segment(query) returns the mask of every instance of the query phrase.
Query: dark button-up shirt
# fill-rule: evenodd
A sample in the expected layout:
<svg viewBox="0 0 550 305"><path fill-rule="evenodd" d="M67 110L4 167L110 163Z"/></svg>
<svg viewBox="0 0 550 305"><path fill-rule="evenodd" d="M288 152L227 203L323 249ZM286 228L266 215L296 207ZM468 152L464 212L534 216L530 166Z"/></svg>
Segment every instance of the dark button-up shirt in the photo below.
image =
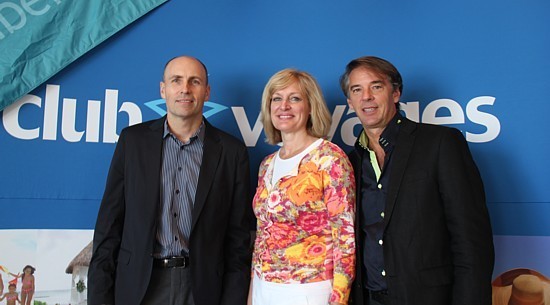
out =
<svg viewBox="0 0 550 305"><path fill-rule="evenodd" d="M359 225L364 234L362 243L363 263L362 267L366 272L367 279L365 282L365 288L376 291L385 290L387 289L384 259L383 253L384 213L385 210L390 170L392 163L392 152L396 142L401 117L398 113L388 125L380 136L379 143L385 152L384 166L380 169L374 151L368 150L368 138L363 130L355 145L356 150L361 154L362 166L362 170L360 188L361 196L360 200L361 208L360 221Z"/></svg>

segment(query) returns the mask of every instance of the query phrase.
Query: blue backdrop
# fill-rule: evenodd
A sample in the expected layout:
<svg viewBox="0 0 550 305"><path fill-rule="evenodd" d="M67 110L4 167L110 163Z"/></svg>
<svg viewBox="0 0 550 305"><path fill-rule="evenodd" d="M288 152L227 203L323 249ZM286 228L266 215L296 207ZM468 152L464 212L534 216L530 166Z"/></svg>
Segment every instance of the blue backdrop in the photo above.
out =
<svg viewBox="0 0 550 305"><path fill-rule="evenodd" d="M312 1L218 1L170 1L135 22L73 63L35 90L0 113L0 164L3 173L0 187L1 229L93 229L116 136L124 126L160 117L165 107L159 103L159 84L165 62L174 56L186 54L198 57L208 66L212 90L210 102L205 109L209 121L242 139L249 147L253 177L262 158L276 148L267 144L258 119L262 89L269 77L281 68L292 67L308 71L318 79L333 116L333 141L349 151L360 127L339 88L338 79L348 61L363 55L375 55L390 60L401 72L405 83L401 101L408 117L416 120L457 127L464 132L484 179L497 251L496 275L510 268L529 267L550 276L550 262L546 259L550 244L550 196L549 179L550 159L546 156L550 147L547 114L550 108L547 92L550 66L550 1L536 0L528 2L501 0L447 2L434 0L414 1Z"/></svg>

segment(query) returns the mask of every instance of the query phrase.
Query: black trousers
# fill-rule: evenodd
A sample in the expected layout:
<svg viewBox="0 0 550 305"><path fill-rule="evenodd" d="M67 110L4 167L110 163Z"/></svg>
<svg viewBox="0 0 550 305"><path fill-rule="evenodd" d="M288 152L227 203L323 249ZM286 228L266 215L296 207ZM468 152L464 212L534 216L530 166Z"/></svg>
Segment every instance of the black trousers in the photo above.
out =
<svg viewBox="0 0 550 305"><path fill-rule="evenodd" d="M194 305L193 295L191 289L191 274L189 268L175 267L177 268L153 268L149 285L143 301L142 301L141 305Z"/></svg>

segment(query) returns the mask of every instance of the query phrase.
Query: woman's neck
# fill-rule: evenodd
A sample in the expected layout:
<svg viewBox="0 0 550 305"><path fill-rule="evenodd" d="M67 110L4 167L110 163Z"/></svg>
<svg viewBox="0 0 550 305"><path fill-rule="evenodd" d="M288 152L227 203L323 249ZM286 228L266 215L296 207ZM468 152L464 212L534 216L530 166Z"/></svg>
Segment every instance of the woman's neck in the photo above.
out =
<svg viewBox="0 0 550 305"><path fill-rule="evenodd" d="M279 152L279 158L286 159L291 158L299 154L303 151L318 139L306 133L302 134L282 135L283 140L283 144Z"/></svg>

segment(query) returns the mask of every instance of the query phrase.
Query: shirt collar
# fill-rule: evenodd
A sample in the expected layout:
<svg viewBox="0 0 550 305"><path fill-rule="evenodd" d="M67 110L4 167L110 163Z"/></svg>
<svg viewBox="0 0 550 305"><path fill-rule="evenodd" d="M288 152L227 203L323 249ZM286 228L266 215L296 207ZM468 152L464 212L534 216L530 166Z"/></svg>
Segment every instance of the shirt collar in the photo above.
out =
<svg viewBox="0 0 550 305"><path fill-rule="evenodd" d="M198 139L200 143L203 143L205 136L205 125L204 120L202 120L200 126L190 138L189 143L194 140ZM164 127L163 138L164 140L167 136L171 136L176 139L178 138L171 132L167 122L167 120L164 121Z"/></svg>
<svg viewBox="0 0 550 305"><path fill-rule="evenodd" d="M388 124L382 133L379 139L379 143L385 151L391 150L391 148L395 145L397 138L400 125L402 123L403 119L400 113L396 113L392 120ZM363 129L356 142L355 148L360 148L364 150L368 150L368 137Z"/></svg>

